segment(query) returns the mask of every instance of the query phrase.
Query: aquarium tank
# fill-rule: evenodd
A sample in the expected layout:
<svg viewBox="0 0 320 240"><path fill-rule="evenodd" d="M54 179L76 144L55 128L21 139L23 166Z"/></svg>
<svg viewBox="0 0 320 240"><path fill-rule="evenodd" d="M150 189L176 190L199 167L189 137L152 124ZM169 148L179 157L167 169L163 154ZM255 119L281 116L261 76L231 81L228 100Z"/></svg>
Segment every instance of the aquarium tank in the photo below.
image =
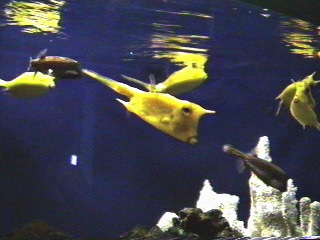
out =
<svg viewBox="0 0 320 240"><path fill-rule="evenodd" d="M265 238L316 238L320 233L320 194L319 190L320 128L318 117L320 113L320 52L319 27L313 22L279 10L235 0L15 0L1 0L0 8L0 239L60 239L164 239Z"/></svg>

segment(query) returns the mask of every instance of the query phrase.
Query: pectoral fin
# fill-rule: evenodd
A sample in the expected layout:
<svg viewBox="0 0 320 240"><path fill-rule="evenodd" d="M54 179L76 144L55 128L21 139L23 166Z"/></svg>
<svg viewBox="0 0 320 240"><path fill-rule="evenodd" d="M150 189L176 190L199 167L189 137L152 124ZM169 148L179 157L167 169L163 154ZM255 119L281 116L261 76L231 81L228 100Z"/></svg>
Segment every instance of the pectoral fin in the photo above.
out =
<svg viewBox="0 0 320 240"><path fill-rule="evenodd" d="M122 104L127 108L127 105L130 103L125 101L124 101L118 98L115 99Z"/></svg>

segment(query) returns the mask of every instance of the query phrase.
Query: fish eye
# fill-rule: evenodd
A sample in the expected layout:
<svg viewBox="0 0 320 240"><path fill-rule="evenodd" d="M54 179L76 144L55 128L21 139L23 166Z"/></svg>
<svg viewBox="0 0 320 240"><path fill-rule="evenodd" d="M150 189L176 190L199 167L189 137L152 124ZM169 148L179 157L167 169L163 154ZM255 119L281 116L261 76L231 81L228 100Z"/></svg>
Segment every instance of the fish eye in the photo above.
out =
<svg viewBox="0 0 320 240"><path fill-rule="evenodd" d="M182 109L182 113L187 116L191 114L192 112L191 108L189 107L183 107Z"/></svg>

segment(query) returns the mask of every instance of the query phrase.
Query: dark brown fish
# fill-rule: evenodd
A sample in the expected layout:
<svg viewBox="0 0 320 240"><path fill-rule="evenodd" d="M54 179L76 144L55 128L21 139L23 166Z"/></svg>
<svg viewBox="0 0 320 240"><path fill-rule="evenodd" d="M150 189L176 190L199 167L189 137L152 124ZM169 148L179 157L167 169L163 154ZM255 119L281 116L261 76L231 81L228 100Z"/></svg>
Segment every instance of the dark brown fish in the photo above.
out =
<svg viewBox="0 0 320 240"><path fill-rule="evenodd" d="M245 166L249 169L262 181L267 185L277 189L282 192L285 192L287 189L287 183L288 177L282 169L276 165L268 161L261 159L257 157L252 154L247 154L240 151L232 146L227 144L223 146L223 151L226 153L242 159Z"/></svg>
<svg viewBox="0 0 320 240"><path fill-rule="evenodd" d="M43 49L38 55L36 59L31 59L30 62L28 72L31 68L32 69L36 72L40 72L44 74L49 74L57 78L62 79L77 79L82 77L82 75L81 66L79 62L70 58L58 56L46 56L47 49Z"/></svg>

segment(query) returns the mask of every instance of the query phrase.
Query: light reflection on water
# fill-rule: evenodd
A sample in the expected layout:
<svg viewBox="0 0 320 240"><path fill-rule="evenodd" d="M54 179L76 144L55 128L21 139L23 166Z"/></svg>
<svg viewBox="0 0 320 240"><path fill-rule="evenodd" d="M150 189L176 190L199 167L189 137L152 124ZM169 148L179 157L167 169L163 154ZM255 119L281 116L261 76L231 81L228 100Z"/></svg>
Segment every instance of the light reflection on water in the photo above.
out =
<svg viewBox="0 0 320 240"><path fill-rule="evenodd" d="M315 26L309 23L302 20L296 19L289 19L291 20L281 21L280 24L281 33L283 38L282 40L290 50L294 54L302 55L306 58L319 58L320 45L319 34L319 29Z"/></svg>
<svg viewBox="0 0 320 240"><path fill-rule="evenodd" d="M7 18L7 22L3 25L16 25L22 27L21 31L28 33L61 33L61 8L65 5L65 1L61 0L48 0L47 3L44 3L36 1L32 2L20 1L12 1L5 6L4 14Z"/></svg>
<svg viewBox="0 0 320 240"><path fill-rule="evenodd" d="M186 11L170 11L160 10L156 10L156 12L159 12L178 15L192 16L204 18L212 18L214 17L204 14L198 13L194 13Z"/></svg>
<svg viewBox="0 0 320 240"><path fill-rule="evenodd" d="M149 38L145 39L145 42L140 42L140 47L135 45L135 49L130 49L131 53L136 56L148 56L157 59L167 59L172 63L179 66L189 66L195 63L198 68L203 68L209 56L207 55L208 49L203 47L208 44L210 37L203 33L203 35L193 34L192 30L188 29L188 34L180 34L180 32L185 31L185 27L176 22L160 21L151 23L152 31ZM212 21L213 16L202 14L182 11L180 12L174 11L154 10L154 11L164 15L165 20L167 15L181 15L181 17L202 19L204 22ZM124 60L130 60L129 58Z"/></svg>
<svg viewBox="0 0 320 240"><path fill-rule="evenodd" d="M153 58L167 58L173 63L177 65L188 66L196 63L198 67L203 67L207 60L208 56L206 53L209 50L198 46L204 46L203 42L209 41L210 37L209 36L187 35L182 35L171 33L157 33L152 35L149 47L151 49L155 49Z"/></svg>
<svg viewBox="0 0 320 240"><path fill-rule="evenodd" d="M207 31L195 31L190 27L185 31L186 26L184 26L175 21L170 22L159 20L152 23L152 29L151 33L146 33L137 32L134 38L141 40L137 49L139 56L149 56L156 59L165 59L172 64L180 66L187 66L193 63L197 63L197 66L204 66L208 58L208 46L212 36L208 36ZM64 5L65 1L55 1L51 0L50 4L46 4L37 2L32 4L20 1L13 1L7 5L6 13L8 18L8 25L19 25L24 33L61 33L61 18L60 14L61 10ZM281 22L281 33L283 37L282 41L285 43L293 54L299 54L306 57L315 57L319 50L319 42L316 38L315 33L318 30L313 26L309 24L295 19ZM197 19L204 22L213 21L213 16L199 18L200 15L183 12L166 12L158 10L158 14L170 15L168 14L178 15L182 18ZM124 35L127 29L121 29ZM246 64L249 62L240 62L239 64ZM135 51L131 46L130 50Z"/></svg>

